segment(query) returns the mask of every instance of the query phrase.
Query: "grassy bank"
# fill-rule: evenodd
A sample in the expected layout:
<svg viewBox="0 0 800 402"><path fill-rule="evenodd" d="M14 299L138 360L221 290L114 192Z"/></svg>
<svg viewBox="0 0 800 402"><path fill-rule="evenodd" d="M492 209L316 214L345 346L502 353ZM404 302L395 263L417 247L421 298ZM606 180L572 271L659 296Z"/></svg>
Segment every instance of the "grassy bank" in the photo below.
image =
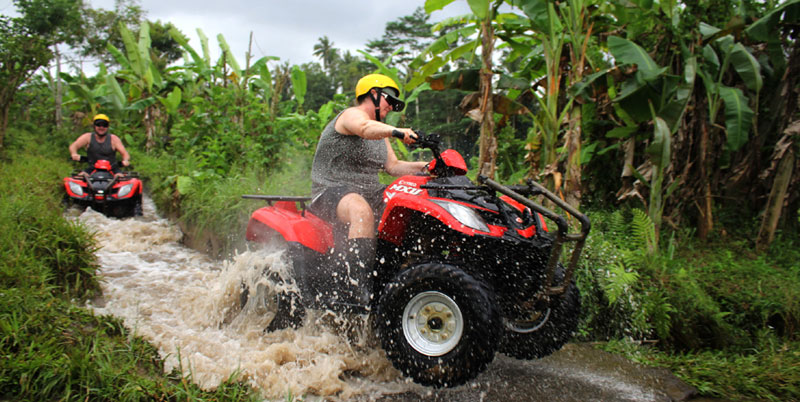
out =
<svg viewBox="0 0 800 402"><path fill-rule="evenodd" d="M88 400L138 401L151 400L194 400L243 401L260 399L250 387L232 378L211 393L203 391L176 372L166 373L155 349L129 331L117 319L96 316L81 306L84 301L98 294L93 236L85 226L64 220L61 213L61 178L71 170L70 164L42 149L7 149L0 164L0 357L0 400L40 401L45 400L83 401Z"/></svg>
<svg viewBox="0 0 800 402"><path fill-rule="evenodd" d="M667 368L705 395L733 400L800 400L800 339L797 331L800 325L800 242L795 234L784 233L765 253L756 253L748 234L756 229L740 225L738 235L728 235L721 231L707 243L700 242L685 233L667 237L657 252L649 252L650 225L643 215L630 211L609 213L600 211L592 214L594 227L585 254L585 262L577 277L582 291L583 314L579 339L595 342L603 349L624 355L638 362Z"/></svg>

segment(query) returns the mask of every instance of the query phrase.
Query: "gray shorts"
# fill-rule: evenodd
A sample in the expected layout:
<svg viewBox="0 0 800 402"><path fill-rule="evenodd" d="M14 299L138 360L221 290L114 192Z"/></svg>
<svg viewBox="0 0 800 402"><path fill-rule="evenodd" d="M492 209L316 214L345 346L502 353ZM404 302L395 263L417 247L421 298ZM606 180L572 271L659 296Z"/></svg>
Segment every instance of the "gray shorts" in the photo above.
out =
<svg viewBox="0 0 800 402"><path fill-rule="evenodd" d="M341 199L348 194L354 193L362 195L371 207L375 216L376 221L379 220L384 208L383 195L384 188L381 188L371 193L351 187L342 186L340 187L331 187L324 190L321 194L314 198L308 208L311 213L320 218L330 223L338 223L336 210Z"/></svg>

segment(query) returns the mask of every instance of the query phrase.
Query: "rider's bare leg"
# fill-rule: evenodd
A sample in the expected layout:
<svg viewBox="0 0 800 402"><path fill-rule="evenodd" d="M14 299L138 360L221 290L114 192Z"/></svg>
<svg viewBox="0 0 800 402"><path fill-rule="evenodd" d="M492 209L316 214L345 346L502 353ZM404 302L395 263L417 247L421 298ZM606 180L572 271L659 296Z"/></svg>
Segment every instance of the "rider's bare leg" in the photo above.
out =
<svg viewBox="0 0 800 402"><path fill-rule="evenodd" d="M373 211L368 202L360 195L353 193L346 195L342 198L337 206L337 217L341 222L349 224L348 239L362 238L374 238L375 236Z"/></svg>
<svg viewBox="0 0 800 402"><path fill-rule="evenodd" d="M337 216L340 221L349 224L348 238L345 243L344 250L338 250L336 254L337 266L345 280L341 283L339 302L348 305L356 311L363 312L369 309L372 287L372 268L375 257L375 241L374 218L373 212L369 204L361 195L351 193L344 196L337 206Z"/></svg>

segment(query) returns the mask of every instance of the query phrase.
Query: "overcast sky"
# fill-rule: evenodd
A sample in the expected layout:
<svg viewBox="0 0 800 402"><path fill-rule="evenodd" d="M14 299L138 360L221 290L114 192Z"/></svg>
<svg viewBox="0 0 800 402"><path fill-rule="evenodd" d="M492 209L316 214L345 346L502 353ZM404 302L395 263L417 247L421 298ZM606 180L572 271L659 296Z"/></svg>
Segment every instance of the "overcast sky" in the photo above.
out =
<svg viewBox="0 0 800 402"><path fill-rule="evenodd" d="M250 32L253 32L253 55L255 59L265 56L275 56L294 65L319 60L312 55L314 46L320 37L327 35L336 48L353 52L364 48L369 40L379 38L383 35L386 23L413 13L416 8L424 6L424 0L399 0L395 1L377 0L267 0L258 1L229 0L141 0L140 4L149 20L159 20L172 23L190 38L190 45L200 53L201 49L196 29L200 28L209 39L209 48L215 61L220 53L216 36L221 33L225 38L240 65L244 65ZM452 16L469 13L467 1L459 0L432 14L430 21L439 21ZM85 0L95 8L114 10L114 0ZM0 4L5 3L11 0L0 0Z"/></svg>

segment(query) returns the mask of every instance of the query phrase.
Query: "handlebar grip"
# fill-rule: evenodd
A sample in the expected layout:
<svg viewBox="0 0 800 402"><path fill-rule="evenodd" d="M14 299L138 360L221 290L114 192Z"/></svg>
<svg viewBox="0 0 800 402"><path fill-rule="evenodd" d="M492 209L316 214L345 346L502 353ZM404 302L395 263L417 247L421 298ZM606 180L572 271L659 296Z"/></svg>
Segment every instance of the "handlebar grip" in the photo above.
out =
<svg viewBox="0 0 800 402"><path fill-rule="evenodd" d="M398 130L394 129L393 131L392 129L392 137L394 137L403 140L405 137L404 133L403 133Z"/></svg>

